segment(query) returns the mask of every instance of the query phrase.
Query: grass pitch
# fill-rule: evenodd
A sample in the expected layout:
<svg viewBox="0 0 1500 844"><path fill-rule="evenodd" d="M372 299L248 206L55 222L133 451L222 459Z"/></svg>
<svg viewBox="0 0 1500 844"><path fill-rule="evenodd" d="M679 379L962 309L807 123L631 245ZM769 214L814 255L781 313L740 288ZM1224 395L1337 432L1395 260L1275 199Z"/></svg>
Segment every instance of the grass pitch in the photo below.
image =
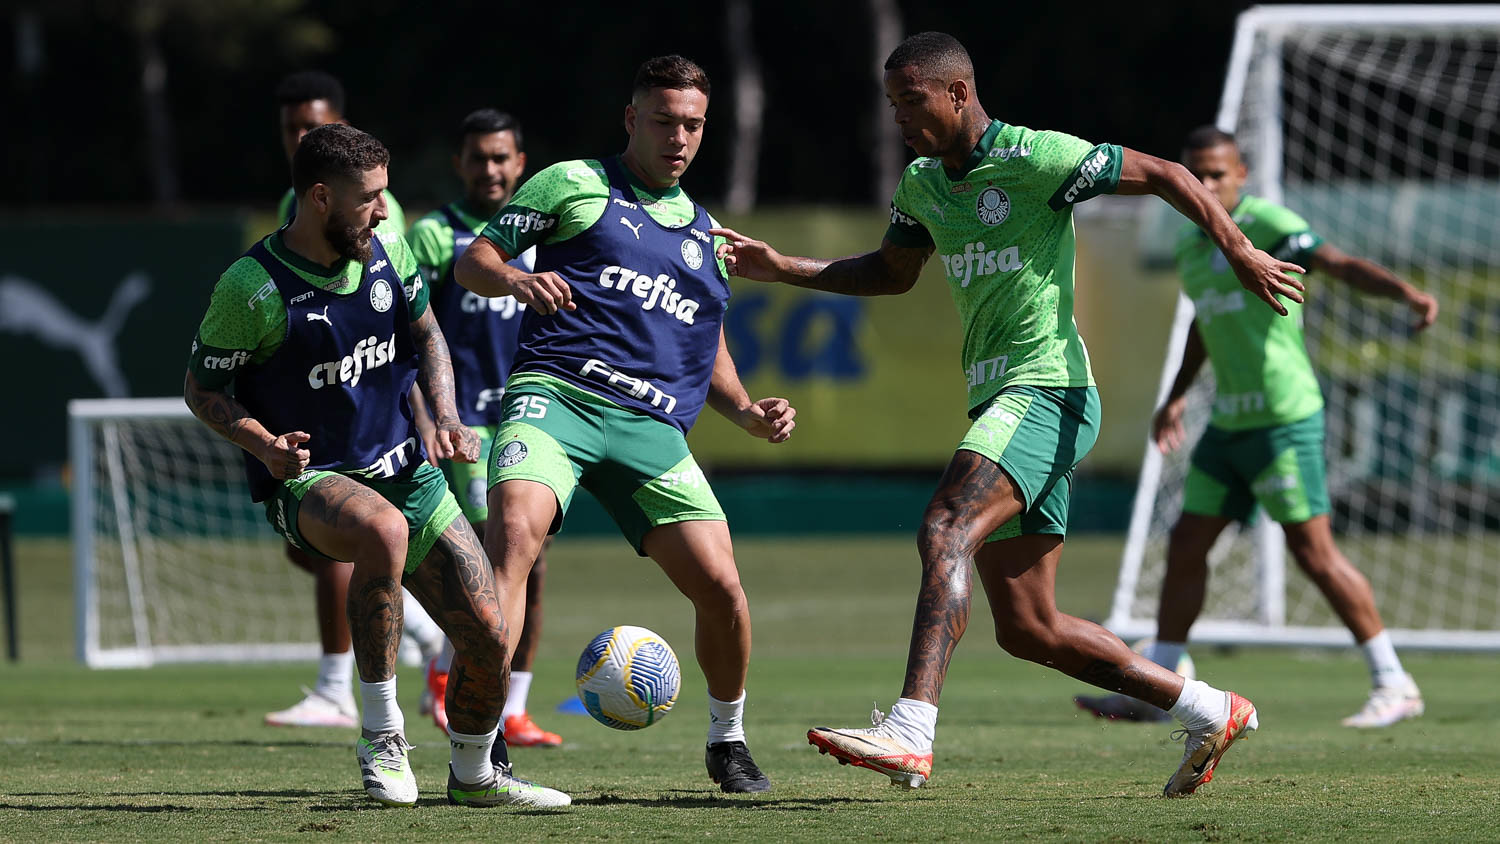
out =
<svg viewBox="0 0 1500 844"><path fill-rule="evenodd" d="M462 809L443 802L447 742L416 710L420 671L400 671L413 763L424 796L416 809L383 809L363 796L347 732L261 727L262 713L288 705L313 675L312 665L186 666L93 672L71 663L71 598L64 542L29 541L19 547L23 662L0 667L0 744L0 840L595 840L599 839L866 840L1494 840L1500 827L1500 660L1494 656L1404 655L1428 698L1427 716L1387 730L1357 732L1337 726L1365 695L1366 669L1353 651L1197 650L1200 676L1250 696L1260 707L1262 730L1229 752L1213 783L1192 799L1167 801L1156 795L1181 756L1166 727L1101 723L1072 708L1069 698L1086 687L1055 672L1011 659L994 647L988 614L980 600L944 691L934 780L919 792L896 790L872 772L840 767L805 744L804 730L816 724L859 725L875 701L885 709L899 691L917 573L909 539L741 541L736 548L756 624L747 721L752 750L776 786L765 796L726 796L714 790L703 769L704 683L691 658L691 610L648 561L638 559L619 541L566 541L553 551L543 648L531 697L535 718L567 739L561 750L514 750L518 773L572 793L575 807L558 813ZM670 717L646 731L624 734L552 709L571 696L575 654L597 630L620 622L648 625L673 642L684 665L683 693ZM1104 614L1119 542L1081 537L1070 541L1059 583L1063 608L1088 617Z"/></svg>

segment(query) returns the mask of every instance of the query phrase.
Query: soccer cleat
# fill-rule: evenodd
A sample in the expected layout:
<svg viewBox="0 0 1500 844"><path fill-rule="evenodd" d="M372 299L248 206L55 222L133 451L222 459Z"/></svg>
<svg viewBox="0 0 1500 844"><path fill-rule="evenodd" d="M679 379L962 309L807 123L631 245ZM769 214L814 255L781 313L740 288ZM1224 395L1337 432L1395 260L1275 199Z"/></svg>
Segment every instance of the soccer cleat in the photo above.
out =
<svg viewBox="0 0 1500 844"><path fill-rule="evenodd" d="M1423 714L1425 707L1420 691L1409 674L1405 674L1402 685L1374 688L1365 704L1360 711L1342 720L1342 726L1361 728L1372 728L1389 726L1403 720L1417 717Z"/></svg>
<svg viewBox="0 0 1500 844"><path fill-rule="evenodd" d="M266 725L301 727L337 727L350 728L358 726L358 713L352 695L339 702L318 692L303 687L304 698L296 704L286 709L265 714L264 720Z"/></svg>
<svg viewBox="0 0 1500 844"><path fill-rule="evenodd" d="M1074 702L1078 707L1100 718L1139 722L1163 722L1171 720L1171 716L1163 710L1132 697L1118 693L1104 696L1074 696Z"/></svg>
<svg viewBox="0 0 1500 844"><path fill-rule="evenodd" d="M400 731L377 733L362 729L360 738L355 741L365 791L376 801L390 806L410 806L416 803L418 791L408 758L409 745Z"/></svg>
<svg viewBox="0 0 1500 844"><path fill-rule="evenodd" d="M1162 791L1165 797L1180 797L1192 794L1196 789L1210 781L1221 758L1233 742L1258 728L1258 717L1254 705L1247 699L1233 692L1226 692L1229 714L1224 725L1208 730L1181 729L1172 734L1172 738L1186 737L1183 761Z"/></svg>
<svg viewBox="0 0 1500 844"><path fill-rule="evenodd" d="M534 723L526 712L504 718L503 731L507 742L510 746L527 747L556 747L561 745L563 741L560 735L544 730Z"/></svg>
<svg viewBox="0 0 1500 844"><path fill-rule="evenodd" d="M743 741L715 742L706 746L705 761L711 780L720 786L721 791L728 793L757 793L771 790L771 783L755 763Z"/></svg>
<svg viewBox="0 0 1500 844"><path fill-rule="evenodd" d="M449 673L436 670L436 658L427 661L426 676L426 684L419 709L422 714L430 714L436 727L445 733L448 729L448 718L446 712L446 689Z"/></svg>
<svg viewBox="0 0 1500 844"><path fill-rule="evenodd" d="M882 773L889 777L894 785L918 788L930 778L933 758L932 752L918 753L902 742L885 723L885 716L877 709L871 714L872 727L860 729L837 729L821 727L809 731L807 735L810 743L818 748L821 753L833 755L842 764L852 764Z"/></svg>
<svg viewBox="0 0 1500 844"><path fill-rule="evenodd" d="M454 774L450 763L447 791L449 802L456 805L487 807L507 805L529 808L561 808L571 805L571 797L560 791L515 778L509 765L493 765L491 769L491 780L485 783L469 784L460 782Z"/></svg>

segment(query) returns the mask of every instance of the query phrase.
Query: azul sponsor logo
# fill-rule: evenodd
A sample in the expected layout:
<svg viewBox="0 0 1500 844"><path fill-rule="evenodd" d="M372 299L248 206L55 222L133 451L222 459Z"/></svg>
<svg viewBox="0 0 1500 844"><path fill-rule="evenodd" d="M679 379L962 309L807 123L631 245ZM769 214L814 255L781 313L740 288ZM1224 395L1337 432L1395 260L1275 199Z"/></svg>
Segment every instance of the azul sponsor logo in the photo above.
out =
<svg viewBox="0 0 1500 844"><path fill-rule="evenodd" d="M966 368L967 385L971 388L993 381L1001 377L1006 372L1008 361L1008 355L978 361ZM1003 417L1013 415L996 406L992 406L984 415L988 417L1004 414L1000 416L1002 423L1011 424L1016 420L1012 419L1007 420Z"/></svg>
<svg viewBox="0 0 1500 844"><path fill-rule="evenodd" d="M1266 406L1265 395L1261 390L1241 393L1226 393L1217 395L1215 399L1215 410L1221 414L1232 415L1264 411Z"/></svg>
<svg viewBox="0 0 1500 844"><path fill-rule="evenodd" d="M1011 246L998 250L988 250L986 245L983 241L967 243L962 253L940 255L950 278L959 282L965 289L974 278L1019 270L1024 266L1019 256L1018 247Z"/></svg>
<svg viewBox="0 0 1500 844"><path fill-rule="evenodd" d="M685 324L692 325L700 303L685 297L675 289L678 282L663 272L653 278L646 274L618 266L609 266L599 275L599 284L604 288L629 293L643 300L640 306L644 312L659 308Z"/></svg>
<svg viewBox="0 0 1500 844"><path fill-rule="evenodd" d="M1011 208L1011 203L1007 195L1002 189L991 186L983 190L976 199L976 213L979 219L987 225L992 226L1002 223L1008 218Z"/></svg>
<svg viewBox="0 0 1500 844"><path fill-rule="evenodd" d="M205 355L201 362L205 369L231 371L250 360L250 352L243 350L238 350L226 356Z"/></svg>
<svg viewBox="0 0 1500 844"><path fill-rule="evenodd" d="M901 211L893 204L890 211L890 222L893 224L911 227L919 226L920 224L916 219Z"/></svg>
<svg viewBox="0 0 1500 844"><path fill-rule="evenodd" d="M1082 191L1093 187L1097 183L1098 177L1110 166L1110 157L1105 150L1101 149L1082 163L1078 169L1079 174L1063 195L1064 202L1071 203L1077 199Z"/></svg>
<svg viewBox="0 0 1500 844"><path fill-rule="evenodd" d="M681 244L680 250L683 258L689 267L694 270L701 268L703 261L703 251L700 245L696 241L689 239L684 239Z"/></svg>
<svg viewBox="0 0 1500 844"><path fill-rule="evenodd" d="M370 300L372 307L379 312L386 312L391 308L394 298L390 284L384 279L377 279L371 287Z"/></svg>
<svg viewBox="0 0 1500 844"><path fill-rule="evenodd" d="M579 371L581 375L601 380L634 398L645 402L656 408L661 408L668 414L673 412L677 403L676 398L663 392L661 388L649 381L628 375L596 359L589 359Z"/></svg>
<svg viewBox="0 0 1500 844"><path fill-rule="evenodd" d="M513 296L484 297L467 290L460 301L461 310L465 313L475 314L488 312L499 313L502 319L510 319L518 315L525 305L516 300Z"/></svg>
<svg viewBox="0 0 1500 844"><path fill-rule="evenodd" d="M542 214L535 211L522 212L512 212L501 215L495 219L494 226L499 227L513 226L518 232L544 231L554 227L558 221L557 216Z"/></svg>
<svg viewBox="0 0 1500 844"><path fill-rule="evenodd" d="M309 386L315 390L346 383L356 387L364 372L385 366L396 358L396 341L394 332L389 339L383 342L374 335L357 343L352 354L337 360L319 364L312 367L308 375Z"/></svg>
<svg viewBox="0 0 1500 844"><path fill-rule="evenodd" d="M1236 289L1222 292L1209 289L1193 300L1197 318L1201 324L1208 324L1217 316L1243 311L1245 306L1244 291Z"/></svg>
<svg viewBox="0 0 1500 844"><path fill-rule="evenodd" d="M1023 145L1014 145L1007 147L996 147L991 149L988 154L988 157L1004 161L1016 158L1028 157L1032 152L1032 147Z"/></svg>

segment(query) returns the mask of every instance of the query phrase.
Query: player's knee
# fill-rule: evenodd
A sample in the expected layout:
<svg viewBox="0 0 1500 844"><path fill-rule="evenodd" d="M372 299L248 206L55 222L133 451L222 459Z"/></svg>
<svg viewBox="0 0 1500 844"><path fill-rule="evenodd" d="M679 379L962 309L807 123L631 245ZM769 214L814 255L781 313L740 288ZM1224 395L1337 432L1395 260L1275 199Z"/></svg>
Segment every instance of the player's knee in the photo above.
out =
<svg viewBox="0 0 1500 844"><path fill-rule="evenodd" d="M748 615L748 601L737 574L725 574L710 578L692 599L700 612L727 619L732 618L740 618Z"/></svg>
<svg viewBox="0 0 1500 844"><path fill-rule="evenodd" d="M971 543L966 534L966 524L957 512L943 505L933 505L928 508L918 532L918 548L923 560L941 559L956 554L972 553Z"/></svg>
<svg viewBox="0 0 1500 844"><path fill-rule="evenodd" d="M404 566L410 531L405 518L399 511L391 509L376 514L365 524L362 533L361 558L372 561L393 562Z"/></svg>
<svg viewBox="0 0 1500 844"><path fill-rule="evenodd" d="M1001 648L1013 656L1035 662L1045 662L1052 651L1054 637L1050 626L1040 617L1033 614L1012 614L1003 619L997 620L996 627L996 639Z"/></svg>

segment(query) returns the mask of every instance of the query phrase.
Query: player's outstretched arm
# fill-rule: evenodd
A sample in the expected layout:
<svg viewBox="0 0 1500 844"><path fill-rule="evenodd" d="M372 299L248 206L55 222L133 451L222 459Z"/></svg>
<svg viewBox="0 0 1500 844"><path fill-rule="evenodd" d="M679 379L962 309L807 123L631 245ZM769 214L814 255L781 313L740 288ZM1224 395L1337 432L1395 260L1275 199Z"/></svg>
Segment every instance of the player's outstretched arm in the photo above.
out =
<svg viewBox="0 0 1500 844"><path fill-rule="evenodd" d="M765 439L774 444L784 442L789 438L795 425L796 409L784 398L773 397L752 401L739 378L721 327L718 349L711 377L707 401L710 407L754 436Z"/></svg>
<svg viewBox="0 0 1500 844"><path fill-rule="evenodd" d="M528 273L507 263L512 257L486 237L477 237L454 264L454 278L460 285L484 297L514 296L517 300L543 314L554 314L561 310L575 310L576 306L571 300L571 288L556 272Z"/></svg>
<svg viewBox="0 0 1500 844"><path fill-rule="evenodd" d="M904 294L914 286L927 259L932 253L933 247L911 248L897 246L886 238L877 251L833 260L784 256L764 242L752 239L726 227L711 229L710 234L725 238L726 242L718 251L730 274L758 281L775 282L840 294L864 296Z"/></svg>
<svg viewBox="0 0 1500 844"><path fill-rule="evenodd" d="M1165 402L1154 415L1152 425L1152 438L1161 452L1168 453L1174 451L1184 443L1186 434L1182 419L1186 406L1186 395L1207 355L1195 318L1190 325L1185 342L1180 366Z"/></svg>
<svg viewBox="0 0 1500 844"><path fill-rule="evenodd" d="M272 434L241 404L225 391L206 388L200 384L190 370L185 377L184 399L194 415L219 434L259 459L274 478L282 480L296 478L310 463L310 452L301 446L311 438L306 432L296 431L277 436Z"/></svg>
<svg viewBox="0 0 1500 844"><path fill-rule="evenodd" d="M419 355L418 374L418 385L429 404L436 428L436 456L440 459L452 459L466 463L474 463L478 460L479 444L477 435L460 420L456 407L454 382L449 349L431 308L427 308L411 325L412 338Z"/></svg>
<svg viewBox="0 0 1500 844"><path fill-rule="evenodd" d="M1386 268L1370 260L1349 255L1325 242L1313 252L1309 262L1314 269L1325 272L1334 277L1365 293L1403 302L1416 315L1417 321L1413 327L1413 331L1420 331L1432 325L1440 309L1435 297L1417 289Z"/></svg>
<svg viewBox="0 0 1500 844"><path fill-rule="evenodd" d="M1221 202L1182 165L1125 148L1117 193L1131 195L1153 194L1161 197L1207 233L1229 262L1241 284L1283 316L1289 312L1275 297L1279 294L1299 303L1303 301L1301 293L1305 288L1300 280L1289 277L1286 273L1305 274L1306 270L1298 265L1279 260L1255 247L1231 219Z"/></svg>

